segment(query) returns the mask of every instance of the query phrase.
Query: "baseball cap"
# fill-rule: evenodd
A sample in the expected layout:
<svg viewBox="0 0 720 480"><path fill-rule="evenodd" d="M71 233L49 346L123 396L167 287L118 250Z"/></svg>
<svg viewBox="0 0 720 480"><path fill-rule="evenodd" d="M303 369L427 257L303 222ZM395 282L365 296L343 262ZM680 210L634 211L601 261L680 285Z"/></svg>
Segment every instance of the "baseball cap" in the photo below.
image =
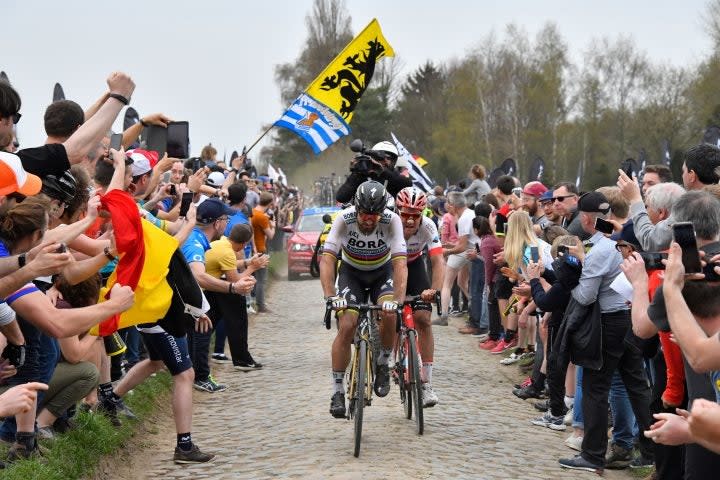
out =
<svg viewBox="0 0 720 480"><path fill-rule="evenodd" d="M221 188L225 180L225 176L220 172L211 172L208 176L206 182L210 186L216 188Z"/></svg>
<svg viewBox="0 0 720 480"><path fill-rule="evenodd" d="M591 213L597 213L608 214L610 207L608 200L601 192L591 191L580 196L577 209L582 212Z"/></svg>
<svg viewBox="0 0 720 480"><path fill-rule="evenodd" d="M542 202L546 202L554 200L553 199L553 192L549 190L547 190L539 196L538 200L542 203Z"/></svg>
<svg viewBox="0 0 720 480"><path fill-rule="evenodd" d="M133 149L126 152L127 156L133 160L132 167L132 176L135 177L145 174L151 171L158 161L158 152L139 149Z"/></svg>
<svg viewBox="0 0 720 480"><path fill-rule="evenodd" d="M42 187L42 180L37 176L25 171L23 167L20 159L17 155L6 152L0 152L0 195L5 195L16 192L28 196L38 194Z"/></svg>
<svg viewBox="0 0 720 480"><path fill-rule="evenodd" d="M201 224L208 225L224 215L231 215L235 213L234 211L221 201L215 198L209 198L198 205L196 215L196 222Z"/></svg>
<svg viewBox="0 0 720 480"><path fill-rule="evenodd" d="M537 181L533 181L528 183L527 183L523 189L522 193L531 196L538 198L543 194L549 190L541 182Z"/></svg>

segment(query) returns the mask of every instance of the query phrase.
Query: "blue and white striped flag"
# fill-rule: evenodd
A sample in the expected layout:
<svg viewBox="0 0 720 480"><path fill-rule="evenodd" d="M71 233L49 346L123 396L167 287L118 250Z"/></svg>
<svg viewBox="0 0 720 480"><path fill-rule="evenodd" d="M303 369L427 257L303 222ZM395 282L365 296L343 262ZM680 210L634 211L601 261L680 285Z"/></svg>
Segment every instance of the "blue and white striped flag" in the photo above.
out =
<svg viewBox="0 0 720 480"><path fill-rule="evenodd" d="M398 161L396 164L396 168L401 167L407 168L413 181L414 186L426 192L429 192L433 189L434 183L417 162L410 152L401 144L395 135L391 132L392 139L398 150Z"/></svg>
<svg viewBox="0 0 720 480"><path fill-rule="evenodd" d="M350 133L350 127L339 114L307 94L303 92L274 125L286 128L303 138L312 148L316 156L340 138Z"/></svg>

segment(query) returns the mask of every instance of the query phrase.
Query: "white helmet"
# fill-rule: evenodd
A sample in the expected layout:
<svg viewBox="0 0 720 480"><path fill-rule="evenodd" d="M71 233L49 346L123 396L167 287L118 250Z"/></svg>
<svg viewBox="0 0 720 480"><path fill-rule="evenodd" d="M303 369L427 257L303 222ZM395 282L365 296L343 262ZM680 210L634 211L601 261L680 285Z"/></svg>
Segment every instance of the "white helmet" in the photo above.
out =
<svg viewBox="0 0 720 480"><path fill-rule="evenodd" d="M374 151L380 151L388 153L394 156L393 160L396 160L399 155L398 151L396 147L392 142L386 141L381 141L373 146L372 149Z"/></svg>

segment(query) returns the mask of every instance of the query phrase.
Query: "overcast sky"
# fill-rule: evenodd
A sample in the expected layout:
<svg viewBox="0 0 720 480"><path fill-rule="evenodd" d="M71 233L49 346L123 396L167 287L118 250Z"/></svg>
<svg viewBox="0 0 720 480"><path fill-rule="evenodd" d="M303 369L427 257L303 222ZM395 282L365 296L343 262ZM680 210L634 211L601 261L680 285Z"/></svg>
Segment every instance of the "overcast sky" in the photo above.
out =
<svg viewBox="0 0 720 480"><path fill-rule="evenodd" d="M87 0L1 0L4 44L0 64L24 100L19 132L22 146L37 146L45 140L41 119L46 106L51 102L54 82L61 82L67 97L86 107L106 89L105 79L113 69L128 72L138 85L131 102L141 115L161 111L178 120L190 120L191 148L194 155L209 141L217 147L221 156L254 141L264 124L273 123L284 111L273 75L275 64L293 61L299 54L306 37L305 16L310 12L312 0L260 1L126 0L112 3ZM592 38L630 34L652 60L680 65L695 64L707 55L712 45L702 27L701 16L705 10L706 0L605 1L599 2L544 0L467 1L386 0L346 0L354 34L359 32L373 17L378 18L386 37L403 63L403 77L429 59L439 62L462 56L491 31L501 32L512 21L534 35L546 21L554 21L569 45L574 58L579 58Z"/></svg>

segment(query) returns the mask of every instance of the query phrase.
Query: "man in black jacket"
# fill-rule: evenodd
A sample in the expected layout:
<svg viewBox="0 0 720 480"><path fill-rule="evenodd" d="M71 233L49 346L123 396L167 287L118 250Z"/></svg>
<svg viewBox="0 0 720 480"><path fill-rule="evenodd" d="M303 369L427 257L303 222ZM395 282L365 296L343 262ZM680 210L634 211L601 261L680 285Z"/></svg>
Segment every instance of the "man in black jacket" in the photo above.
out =
<svg viewBox="0 0 720 480"><path fill-rule="evenodd" d="M398 149L390 142L384 141L378 143L371 148L372 155L368 155L371 163L369 167L360 169L361 164L356 157L352 160L350 168L351 172L344 184L339 187L336 194L336 201L343 204L350 202L360 184L370 179L386 185L387 192L394 197L404 188L412 186L412 179L404 176L394 169L398 156Z"/></svg>

